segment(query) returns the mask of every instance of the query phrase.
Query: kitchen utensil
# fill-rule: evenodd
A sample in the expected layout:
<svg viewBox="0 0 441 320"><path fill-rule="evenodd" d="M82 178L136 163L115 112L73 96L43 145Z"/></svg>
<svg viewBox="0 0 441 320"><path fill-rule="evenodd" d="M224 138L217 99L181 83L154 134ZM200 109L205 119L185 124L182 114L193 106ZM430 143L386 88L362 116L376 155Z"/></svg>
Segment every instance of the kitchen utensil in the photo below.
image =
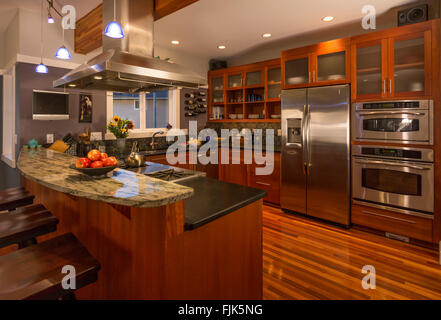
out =
<svg viewBox="0 0 441 320"><path fill-rule="evenodd" d="M143 156L137 152L137 141L135 141L132 146L132 148L131 152L129 156L125 161L128 166L133 168L145 166L145 160L144 156Z"/></svg>

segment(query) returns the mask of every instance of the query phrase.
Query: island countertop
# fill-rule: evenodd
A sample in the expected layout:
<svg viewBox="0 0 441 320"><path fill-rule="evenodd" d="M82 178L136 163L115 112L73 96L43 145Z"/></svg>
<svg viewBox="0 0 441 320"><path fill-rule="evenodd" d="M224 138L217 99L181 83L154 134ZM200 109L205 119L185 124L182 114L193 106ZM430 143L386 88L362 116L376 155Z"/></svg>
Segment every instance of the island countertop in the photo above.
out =
<svg viewBox="0 0 441 320"><path fill-rule="evenodd" d="M71 195L104 202L120 205L143 208L157 207L174 203L191 197L195 191L192 188L164 181L121 169L116 169L105 177L99 178L90 177L68 167L75 163L76 158L70 155L65 154L46 149L34 149L36 150L23 149L20 154L18 162L18 168L24 177L49 188Z"/></svg>

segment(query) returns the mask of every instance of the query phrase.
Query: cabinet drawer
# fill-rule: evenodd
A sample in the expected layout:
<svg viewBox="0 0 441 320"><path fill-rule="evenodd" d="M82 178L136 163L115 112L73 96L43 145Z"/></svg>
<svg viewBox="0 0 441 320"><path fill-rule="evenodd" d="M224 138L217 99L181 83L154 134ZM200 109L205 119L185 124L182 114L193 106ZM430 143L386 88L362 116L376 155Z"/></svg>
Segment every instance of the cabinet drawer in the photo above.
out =
<svg viewBox="0 0 441 320"><path fill-rule="evenodd" d="M389 211L365 206L356 205L352 205L352 223L358 225L363 226L412 238L429 242L432 242L432 238L433 220Z"/></svg>
<svg viewBox="0 0 441 320"><path fill-rule="evenodd" d="M267 195L264 199L265 201L270 202L276 204L280 204L280 192L279 185L276 185L267 181L268 180L260 179L250 179L249 184L249 186L259 189L265 190L267 193Z"/></svg>

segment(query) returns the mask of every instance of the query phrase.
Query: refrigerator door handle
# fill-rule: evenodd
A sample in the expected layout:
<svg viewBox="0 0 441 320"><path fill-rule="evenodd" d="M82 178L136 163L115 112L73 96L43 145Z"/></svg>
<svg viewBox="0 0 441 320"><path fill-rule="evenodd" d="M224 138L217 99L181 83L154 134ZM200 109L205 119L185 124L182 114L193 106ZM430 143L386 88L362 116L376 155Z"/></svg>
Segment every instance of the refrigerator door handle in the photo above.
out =
<svg viewBox="0 0 441 320"><path fill-rule="evenodd" d="M309 156L307 156L306 171L307 175L309 175L310 168L312 167L311 160L310 140L310 122L311 116L310 109L310 105L308 105L307 108L307 112L306 131L306 135L307 155Z"/></svg>
<svg viewBox="0 0 441 320"><path fill-rule="evenodd" d="M307 138L306 134L307 114L307 105L304 105L303 110L303 116L301 125L302 127L302 147L303 167L303 172L306 176L307 172L307 161L308 161L306 157L307 153Z"/></svg>

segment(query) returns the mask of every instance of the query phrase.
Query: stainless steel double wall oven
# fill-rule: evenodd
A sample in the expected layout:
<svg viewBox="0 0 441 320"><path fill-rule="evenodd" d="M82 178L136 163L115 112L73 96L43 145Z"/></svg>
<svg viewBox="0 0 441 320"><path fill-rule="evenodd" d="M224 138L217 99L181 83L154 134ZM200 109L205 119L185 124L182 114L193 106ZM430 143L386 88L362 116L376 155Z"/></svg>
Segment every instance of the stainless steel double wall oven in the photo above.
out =
<svg viewBox="0 0 441 320"><path fill-rule="evenodd" d="M434 208L434 153L432 149L422 148L406 147L406 144L423 145L433 144L433 100L406 100L404 101L370 102L356 103L352 109L352 137L354 141L375 141L377 145L354 145L352 149L352 196L355 203L421 216L433 216ZM392 144L402 144L402 146L385 146Z"/></svg>

